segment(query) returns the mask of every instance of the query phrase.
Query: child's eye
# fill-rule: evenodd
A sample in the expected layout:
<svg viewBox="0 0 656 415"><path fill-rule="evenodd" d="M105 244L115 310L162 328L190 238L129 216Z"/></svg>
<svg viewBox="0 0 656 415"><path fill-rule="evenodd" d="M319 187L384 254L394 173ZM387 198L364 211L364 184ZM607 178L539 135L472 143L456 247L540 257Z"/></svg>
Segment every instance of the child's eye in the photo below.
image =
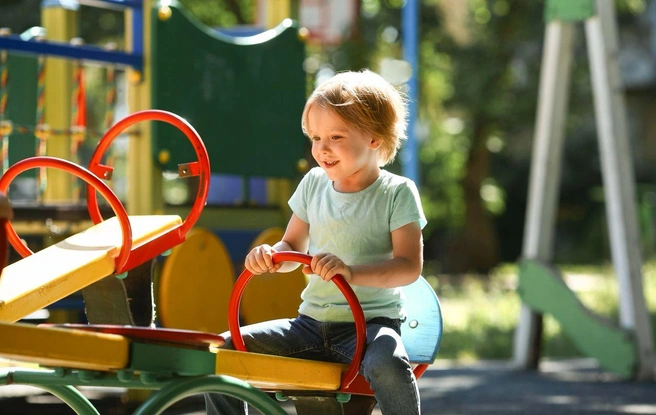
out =
<svg viewBox="0 0 656 415"><path fill-rule="evenodd" d="M344 137L336 135L335 135L330 137L332 138L330 139L334 140L338 140Z"/></svg>

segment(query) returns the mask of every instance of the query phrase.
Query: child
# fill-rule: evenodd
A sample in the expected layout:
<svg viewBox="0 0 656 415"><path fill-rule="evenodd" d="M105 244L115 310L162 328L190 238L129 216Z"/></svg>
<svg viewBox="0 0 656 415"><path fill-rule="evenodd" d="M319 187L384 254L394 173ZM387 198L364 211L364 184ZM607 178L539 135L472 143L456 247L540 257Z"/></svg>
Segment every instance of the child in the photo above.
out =
<svg viewBox="0 0 656 415"><path fill-rule="evenodd" d="M254 274L288 272L297 267L296 263L272 263L272 253L278 251L298 251L312 255L311 266L304 266L303 272L310 275L308 285L301 295L302 301L297 318L271 321L244 327L243 335L248 351L349 364L355 349L354 320L345 298L330 280L339 273L351 285L361 304L367 321L367 345L360 371L370 383L383 415L419 415L420 408L417 384L400 337L400 322L403 316L401 287L413 283L421 273L423 243L421 230L426 223L415 184L410 180L380 169L393 160L405 136L406 120L405 103L400 93L379 75L366 71L339 73L317 88L307 101L302 117L302 129L312 142L312 154L318 165L307 173L288 202L293 212L282 240L272 246L262 245L254 248L245 258L245 267ZM206 397L208 414L245 414L243 401L209 393Z"/></svg>

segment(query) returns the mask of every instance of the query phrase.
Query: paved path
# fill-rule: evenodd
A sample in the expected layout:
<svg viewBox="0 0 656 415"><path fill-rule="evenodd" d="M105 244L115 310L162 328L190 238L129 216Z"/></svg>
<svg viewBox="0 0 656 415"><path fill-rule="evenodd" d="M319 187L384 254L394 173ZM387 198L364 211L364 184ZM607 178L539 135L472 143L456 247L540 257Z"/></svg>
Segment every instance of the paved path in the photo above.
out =
<svg viewBox="0 0 656 415"><path fill-rule="evenodd" d="M593 358L572 360L543 362L539 372L514 371L507 362L481 362L469 365L457 365L447 362L439 362L420 380L420 384L424 415L481 415L526 414L534 415L573 414L607 415L612 414L656 414L656 382L623 382L611 375L598 369Z"/></svg>
<svg viewBox="0 0 656 415"><path fill-rule="evenodd" d="M480 362L469 364L456 364L446 361L439 361L431 367L420 381L420 385L424 415L489 415L528 414L532 415L575 414L597 415L656 414L656 382L624 382L598 369L593 359L543 362L540 372L522 372L513 370L507 362ZM37 390L25 387L0 386L0 415L31 414L60 415L73 413L70 409L49 394L40 394ZM120 403L124 393L120 389L109 393L105 390L92 388L83 390L103 415L127 415L132 413L136 405ZM167 415L203 415L202 401L196 396L184 400L163 413Z"/></svg>

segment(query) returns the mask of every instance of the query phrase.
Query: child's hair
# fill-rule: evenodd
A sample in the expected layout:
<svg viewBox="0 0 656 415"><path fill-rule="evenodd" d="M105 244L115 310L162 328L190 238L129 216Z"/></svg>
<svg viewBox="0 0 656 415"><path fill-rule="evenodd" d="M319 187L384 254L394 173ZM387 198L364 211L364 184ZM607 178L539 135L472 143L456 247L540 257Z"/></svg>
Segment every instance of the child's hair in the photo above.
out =
<svg viewBox="0 0 656 415"><path fill-rule="evenodd" d="M302 117L302 130L307 136L306 127L309 110L314 105L332 110L346 123L381 140L382 144L379 149L379 165L384 166L393 161L403 141L406 137L406 129L407 125L405 99L401 92L379 75L369 70L356 72L351 71L339 73L316 88L306 102Z"/></svg>

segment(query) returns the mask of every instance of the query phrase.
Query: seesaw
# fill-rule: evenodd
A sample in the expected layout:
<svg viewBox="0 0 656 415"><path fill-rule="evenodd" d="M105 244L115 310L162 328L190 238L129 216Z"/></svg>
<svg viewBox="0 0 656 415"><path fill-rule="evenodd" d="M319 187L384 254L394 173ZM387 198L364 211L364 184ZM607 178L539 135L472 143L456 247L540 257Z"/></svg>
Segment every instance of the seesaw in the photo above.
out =
<svg viewBox="0 0 656 415"><path fill-rule="evenodd" d="M203 143L197 133L185 120L171 113L155 110L147 110L130 115L113 126L100 141L93 155L88 170L64 159L43 156L29 158L18 162L9 168L0 180L0 192L6 193L12 180L21 173L31 168L48 167L64 170L87 182L87 205L92 220L96 225L57 244L34 253L20 240L10 221L5 224L8 242L25 258L6 267L0 279L0 321L14 322L75 292L100 281L111 275L123 278L132 270L184 241L186 234L196 222L201 213L207 198L210 170L209 159ZM113 140L128 127L138 122L151 120L164 121L177 127L185 134L194 147L198 161L180 166L180 176L200 175L200 181L195 202L185 220L176 215L153 215L129 216L117 196L100 178L107 179L111 177L112 168L101 164L102 156ZM106 199L116 216L104 222L99 209L96 190Z"/></svg>
<svg viewBox="0 0 656 415"><path fill-rule="evenodd" d="M357 339L356 354L350 365L314 361L229 350L217 349L223 342L223 337L199 332L104 325L66 325L62 327L37 327L21 324L0 323L0 349L0 355L21 361L37 363L54 368L50 370L11 369L0 372L0 382L30 384L52 392L80 413L95 413L92 405L71 387L82 385L150 389L158 389L137 410L134 414L156 414L180 399L193 394L207 392L224 393L246 401L266 414L285 414L277 404L261 391L274 392L281 399L292 399L299 414L369 413L373 407L370 403L366 412L343 412L342 404L349 401L352 395L371 396L372 392L358 371L366 340L364 314L350 286L339 276L332 279L345 296L354 314ZM419 377L434 359L441 339L442 325L439 303L431 288L423 278L408 287L408 317L402 329L402 336L412 362L417 363L415 374ZM237 349L244 349L239 326L238 312L241 295L252 275L246 270L239 278L231 295L229 310L230 331ZM274 261L293 261L310 264L311 256L293 252L275 253Z"/></svg>

